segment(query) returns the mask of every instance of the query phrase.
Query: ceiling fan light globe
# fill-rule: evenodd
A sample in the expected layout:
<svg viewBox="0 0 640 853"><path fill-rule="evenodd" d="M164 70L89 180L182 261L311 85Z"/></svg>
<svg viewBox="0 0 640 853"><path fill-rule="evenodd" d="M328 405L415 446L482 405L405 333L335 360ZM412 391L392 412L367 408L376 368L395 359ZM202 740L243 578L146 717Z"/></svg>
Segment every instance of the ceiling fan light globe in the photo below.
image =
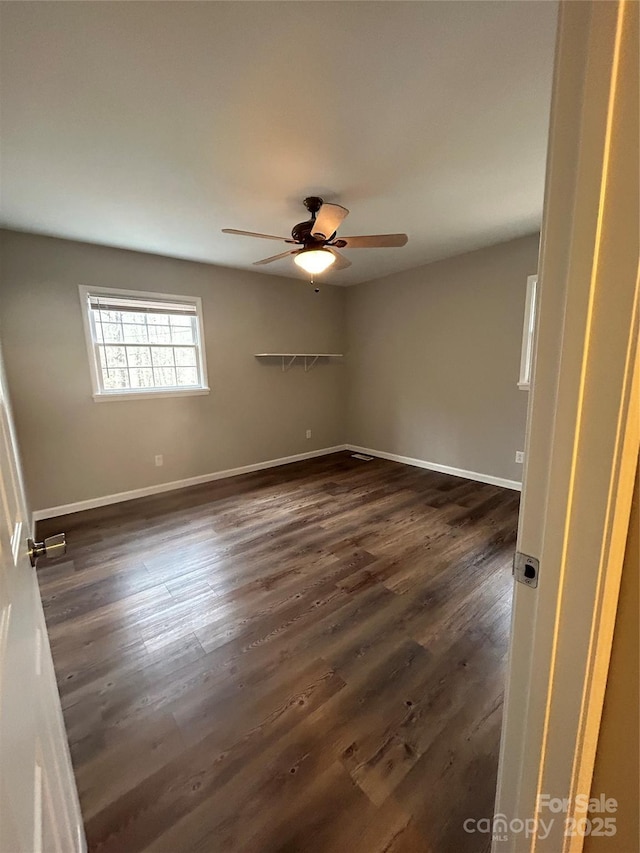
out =
<svg viewBox="0 0 640 853"><path fill-rule="evenodd" d="M308 274L313 275L321 273L333 264L336 259L334 255L325 249L310 249L298 253L294 258L295 263Z"/></svg>

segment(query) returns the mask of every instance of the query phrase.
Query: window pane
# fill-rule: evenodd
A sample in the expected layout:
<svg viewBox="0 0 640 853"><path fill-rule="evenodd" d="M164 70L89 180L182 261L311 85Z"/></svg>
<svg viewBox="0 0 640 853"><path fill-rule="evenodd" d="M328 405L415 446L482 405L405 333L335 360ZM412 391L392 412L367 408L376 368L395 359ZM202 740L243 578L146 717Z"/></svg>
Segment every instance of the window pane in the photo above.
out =
<svg viewBox="0 0 640 853"><path fill-rule="evenodd" d="M171 330L168 325L162 326L150 324L148 328L149 340L152 343L171 343Z"/></svg>
<svg viewBox="0 0 640 853"><path fill-rule="evenodd" d="M176 380L176 372L175 368L164 367L154 368L153 370L154 378L154 384L159 387L175 387L177 383Z"/></svg>
<svg viewBox="0 0 640 853"><path fill-rule="evenodd" d="M129 387L128 382L128 371L125 369L110 369L107 374L107 369L103 369L103 382L105 390L125 389Z"/></svg>
<svg viewBox="0 0 640 853"><path fill-rule="evenodd" d="M149 347L128 346L127 349L128 365L135 367L140 367L151 366L152 362L151 355Z"/></svg>
<svg viewBox="0 0 640 853"><path fill-rule="evenodd" d="M192 323L192 317L187 315L169 315L170 323L173 326L185 326L190 327Z"/></svg>
<svg viewBox="0 0 640 853"><path fill-rule="evenodd" d="M148 388L153 387L154 383L153 372L152 368L144 368L136 367L129 370L132 388Z"/></svg>
<svg viewBox="0 0 640 853"><path fill-rule="evenodd" d="M106 343L118 343L122 342L123 338L122 326L115 324L102 322L102 330L103 338Z"/></svg>
<svg viewBox="0 0 640 853"><path fill-rule="evenodd" d="M95 359L101 390L110 392L131 390L144 391L198 388L202 382L200 372L201 356L197 315L179 313L177 306L166 306L177 313L156 313L151 306L163 307L163 298L155 293L144 299L115 290L112 297L106 290L104 296L90 293L87 308L94 345L89 349L90 357ZM120 308L121 303L134 309ZM93 307L89 304L91 300L96 300Z"/></svg>
<svg viewBox="0 0 640 853"><path fill-rule="evenodd" d="M197 363L196 358L196 350L192 347L175 347L173 351L175 355L175 363L179 366L196 366Z"/></svg>
<svg viewBox="0 0 640 853"><path fill-rule="evenodd" d="M172 342L176 344L191 344L195 343L193 328L190 326L185 326L181 327L177 326L172 326L171 333Z"/></svg>
<svg viewBox="0 0 640 853"><path fill-rule="evenodd" d="M96 319L102 319L102 322L107 323L122 323L122 312L100 310L102 311L95 311L96 316L97 315Z"/></svg>
<svg viewBox="0 0 640 853"><path fill-rule="evenodd" d="M140 325L125 323L122 328L123 328L124 341L128 343L146 343L148 340L147 325Z"/></svg>
<svg viewBox="0 0 640 853"><path fill-rule="evenodd" d="M176 369L177 377L177 384L181 386L194 386L198 384L198 380L197 369L194 367L179 367Z"/></svg>
<svg viewBox="0 0 640 853"><path fill-rule="evenodd" d="M151 347L152 359L153 366L173 366L173 351L171 347Z"/></svg>
<svg viewBox="0 0 640 853"><path fill-rule="evenodd" d="M106 358L106 363L109 368L113 367L115 368L126 367L127 363L126 359L125 348L121 346L105 346Z"/></svg>

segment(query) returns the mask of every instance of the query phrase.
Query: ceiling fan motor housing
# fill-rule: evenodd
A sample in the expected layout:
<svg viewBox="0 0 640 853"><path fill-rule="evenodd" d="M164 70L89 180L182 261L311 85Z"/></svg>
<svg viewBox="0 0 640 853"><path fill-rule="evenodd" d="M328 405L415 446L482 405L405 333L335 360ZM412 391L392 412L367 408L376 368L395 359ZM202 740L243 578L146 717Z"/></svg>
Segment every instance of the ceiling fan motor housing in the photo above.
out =
<svg viewBox="0 0 640 853"><path fill-rule="evenodd" d="M320 248L330 241L335 234L329 236L325 239L313 237L311 231L315 222L317 214L323 204L323 200L321 197L311 196L304 199L304 205L312 215L310 219L295 225L292 229L291 234L293 239L298 243L302 244L307 248Z"/></svg>
<svg viewBox="0 0 640 853"><path fill-rule="evenodd" d="M323 247L327 241L321 238L316 238L311 235L311 231L314 225L315 219L310 219L310 220L296 224L293 228L291 232L292 237L295 242L305 245L305 247Z"/></svg>

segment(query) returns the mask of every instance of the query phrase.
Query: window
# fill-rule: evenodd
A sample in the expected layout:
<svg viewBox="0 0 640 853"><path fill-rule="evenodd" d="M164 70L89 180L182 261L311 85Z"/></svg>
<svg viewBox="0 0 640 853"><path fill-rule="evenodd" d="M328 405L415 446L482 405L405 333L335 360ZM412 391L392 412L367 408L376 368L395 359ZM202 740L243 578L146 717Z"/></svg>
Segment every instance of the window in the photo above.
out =
<svg viewBox="0 0 640 853"><path fill-rule="evenodd" d="M94 396L97 400L208 393L200 298L85 287L81 286L80 290Z"/></svg>
<svg viewBox="0 0 640 853"><path fill-rule="evenodd" d="M527 277L527 287L526 294L520 369L520 374L518 382L518 387L523 390L529 390L530 386L533 358L534 335L536 318L536 303L537 275Z"/></svg>

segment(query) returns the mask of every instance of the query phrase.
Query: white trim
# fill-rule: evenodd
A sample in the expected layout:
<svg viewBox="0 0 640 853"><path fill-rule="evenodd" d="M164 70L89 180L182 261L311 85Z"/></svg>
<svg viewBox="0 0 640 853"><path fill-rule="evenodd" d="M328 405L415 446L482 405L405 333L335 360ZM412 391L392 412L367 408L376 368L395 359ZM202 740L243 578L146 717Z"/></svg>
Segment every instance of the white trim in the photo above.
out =
<svg viewBox="0 0 640 853"><path fill-rule="evenodd" d="M130 399L148 399L153 396L178 396L209 393L209 388L205 344L202 303L201 297L143 291L78 285L79 294L92 389L92 395L95 402L99 402ZM148 391L137 391L129 393L109 392L103 389L101 379L98 373L98 360L97 347L92 331L92 323L88 306L88 297L94 294L101 294L134 298L145 298L160 301L179 302L196 308L195 315L198 339L195 349L197 354L199 373L201 384L197 388L173 389L160 390L153 388Z"/></svg>
<svg viewBox="0 0 640 853"><path fill-rule="evenodd" d="M38 521L166 492L279 466L348 450L421 468L503 487L518 491L522 490L520 482L399 455L348 444L344 444L265 461L239 467L127 491L33 511L32 517L33 524Z"/></svg>
<svg viewBox="0 0 640 853"><path fill-rule="evenodd" d="M536 299L538 275L530 275L527 279L523 328L520 369L518 384L518 388L522 390L530 390L530 381L532 373L536 316Z"/></svg>
<svg viewBox="0 0 640 853"><path fill-rule="evenodd" d="M235 468L164 483L104 496L97 497L45 509L35 510L32 515L33 524L38 521L153 495L241 475L326 455L346 450L348 446L344 444L251 464Z"/></svg>
<svg viewBox="0 0 640 853"><path fill-rule="evenodd" d="M541 560L538 589L514 584L512 628L495 812L534 830L494 834L493 853L576 853L583 849L583 833L564 833L568 820L580 824L590 793L612 642L640 436L638 325L640 286L638 279L638 211L637 158L638 139L637 64L638 3L613 0L608 3L561 3L554 80L540 260L540 293L533 383L529 403L524 482L517 549ZM551 814L541 801L542 795L568 805L561 813Z"/></svg>
<svg viewBox="0 0 640 853"><path fill-rule="evenodd" d="M518 481L481 473L423 460L354 445L348 444L345 449L352 451L433 471L502 487L521 492L522 483Z"/></svg>
<svg viewBox="0 0 640 853"><path fill-rule="evenodd" d="M199 387L197 388L173 388L165 390L151 389L144 392L133 391L105 392L93 394L93 398L95 402L117 401L156 398L162 398L192 396L206 395L210 393L210 388Z"/></svg>
<svg viewBox="0 0 640 853"><path fill-rule="evenodd" d="M33 820L33 847L34 853L41 853L42 849L43 821L42 794L43 787L42 770L42 766L36 757L34 768L34 797ZM38 743L36 749L38 754L40 751Z"/></svg>

